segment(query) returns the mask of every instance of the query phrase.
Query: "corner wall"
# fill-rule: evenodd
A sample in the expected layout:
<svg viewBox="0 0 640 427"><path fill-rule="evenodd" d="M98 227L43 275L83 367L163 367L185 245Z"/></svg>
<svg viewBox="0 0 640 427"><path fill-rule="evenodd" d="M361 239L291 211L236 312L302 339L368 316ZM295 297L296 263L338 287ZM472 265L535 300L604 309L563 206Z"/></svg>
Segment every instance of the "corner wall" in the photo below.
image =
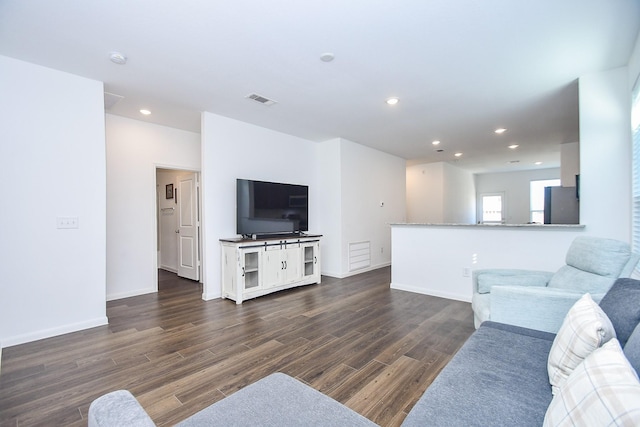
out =
<svg viewBox="0 0 640 427"><path fill-rule="evenodd" d="M391 261L391 223L406 222L406 160L347 140L340 139L341 193L341 244L342 259L341 271L334 276L343 277L390 265ZM368 242L370 250L369 266L356 269L353 268L349 251L350 243Z"/></svg>
<svg viewBox="0 0 640 427"><path fill-rule="evenodd" d="M527 224L530 220L530 181L536 180L559 179L561 174L560 168L543 169L509 172L478 174L475 175L476 189L478 199L480 199L480 195L486 193L497 193L501 192L505 194L504 200L505 204L505 222L508 224ZM478 212L480 219L482 213Z"/></svg>
<svg viewBox="0 0 640 427"><path fill-rule="evenodd" d="M107 264L106 279L107 301L157 291L157 256L156 167L197 171L200 167L200 134L107 114L106 119L107 191L107 233L106 252Z"/></svg>
<svg viewBox="0 0 640 427"><path fill-rule="evenodd" d="M450 223L472 224L476 222L475 201L475 184L473 176L470 172L443 162L414 165L406 168L406 189L407 222L412 223L433 223L437 224Z"/></svg>
<svg viewBox="0 0 640 427"><path fill-rule="evenodd" d="M318 216L319 220L319 231L323 233L322 244L322 251L321 274L339 278L342 274L342 261L346 250L342 244L343 229L342 218L342 189L341 146L342 142L340 138L336 138L317 145L317 152L316 161L321 166L317 168L316 182L322 183L319 193L320 198L317 206L322 207Z"/></svg>
<svg viewBox="0 0 640 427"><path fill-rule="evenodd" d="M3 230L1 239L3 280L0 289L0 342L6 347L100 325L107 324L105 297L105 131L102 83L55 70L0 56L0 125L3 141L0 145L0 174L2 178L4 206L0 213ZM77 229L59 229L56 222L58 217L75 217L79 220Z"/></svg>
<svg viewBox="0 0 640 427"><path fill-rule="evenodd" d="M580 222L586 225L588 234L630 242L631 238L631 128L630 115L631 97L627 67L619 68L585 76L579 79L580 145L580 163L581 167L580 186Z"/></svg>

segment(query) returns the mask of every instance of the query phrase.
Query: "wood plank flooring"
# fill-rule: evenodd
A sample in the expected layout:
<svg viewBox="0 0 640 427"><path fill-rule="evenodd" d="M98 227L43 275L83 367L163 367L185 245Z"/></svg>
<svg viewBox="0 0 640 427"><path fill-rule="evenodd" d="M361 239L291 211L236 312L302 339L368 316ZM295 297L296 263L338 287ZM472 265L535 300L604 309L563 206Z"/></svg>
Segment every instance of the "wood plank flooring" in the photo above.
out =
<svg viewBox="0 0 640 427"><path fill-rule="evenodd" d="M109 325L3 349L0 382L0 426L85 426L90 401L114 389L129 389L159 426L171 425L273 372L284 372L337 400L382 426L398 426L426 388L474 330L470 304L390 289L390 268L384 268L343 279L323 278L322 284L289 290L248 301L238 306L230 300L203 301L201 285L160 270L159 293L107 302Z"/></svg>

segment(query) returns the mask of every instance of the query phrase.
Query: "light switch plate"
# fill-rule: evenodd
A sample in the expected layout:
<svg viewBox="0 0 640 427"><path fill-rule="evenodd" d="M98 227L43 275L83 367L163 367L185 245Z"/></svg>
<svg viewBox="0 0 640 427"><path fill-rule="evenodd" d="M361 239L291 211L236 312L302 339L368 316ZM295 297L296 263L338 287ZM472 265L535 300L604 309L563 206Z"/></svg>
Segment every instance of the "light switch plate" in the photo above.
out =
<svg viewBox="0 0 640 427"><path fill-rule="evenodd" d="M60 229L75 229L79 228L79 221L78 217L57 217L57 228Z"/></svg>

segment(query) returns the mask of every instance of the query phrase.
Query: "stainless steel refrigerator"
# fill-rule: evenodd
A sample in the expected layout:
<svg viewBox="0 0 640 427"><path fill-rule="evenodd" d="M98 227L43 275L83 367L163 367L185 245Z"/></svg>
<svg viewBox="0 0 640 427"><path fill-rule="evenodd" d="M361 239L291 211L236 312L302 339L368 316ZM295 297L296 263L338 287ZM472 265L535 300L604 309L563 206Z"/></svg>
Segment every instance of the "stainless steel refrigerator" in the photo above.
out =
<svg viewBox="0 0 640 427"><path fill-rule="evenodd" d="M545 187L545 196L544 219L544 224L579 224L579 198L575 187Z"/></svg>

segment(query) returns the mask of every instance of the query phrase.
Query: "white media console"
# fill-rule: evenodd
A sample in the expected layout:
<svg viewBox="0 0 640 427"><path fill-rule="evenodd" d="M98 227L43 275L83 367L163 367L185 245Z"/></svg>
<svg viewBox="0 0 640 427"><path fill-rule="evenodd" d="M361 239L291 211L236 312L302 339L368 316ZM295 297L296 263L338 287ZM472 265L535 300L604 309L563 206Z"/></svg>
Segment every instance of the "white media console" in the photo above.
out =
<svg viewBox="0 0 640 427"><path fill-rule="evenodd" d="M234 300L239 305L245 300L261 296L278 291L304 285L320 283L320 235L305 235L281 238L251 239L234 238L230 239L221 239L222 297Z"/></svg>

